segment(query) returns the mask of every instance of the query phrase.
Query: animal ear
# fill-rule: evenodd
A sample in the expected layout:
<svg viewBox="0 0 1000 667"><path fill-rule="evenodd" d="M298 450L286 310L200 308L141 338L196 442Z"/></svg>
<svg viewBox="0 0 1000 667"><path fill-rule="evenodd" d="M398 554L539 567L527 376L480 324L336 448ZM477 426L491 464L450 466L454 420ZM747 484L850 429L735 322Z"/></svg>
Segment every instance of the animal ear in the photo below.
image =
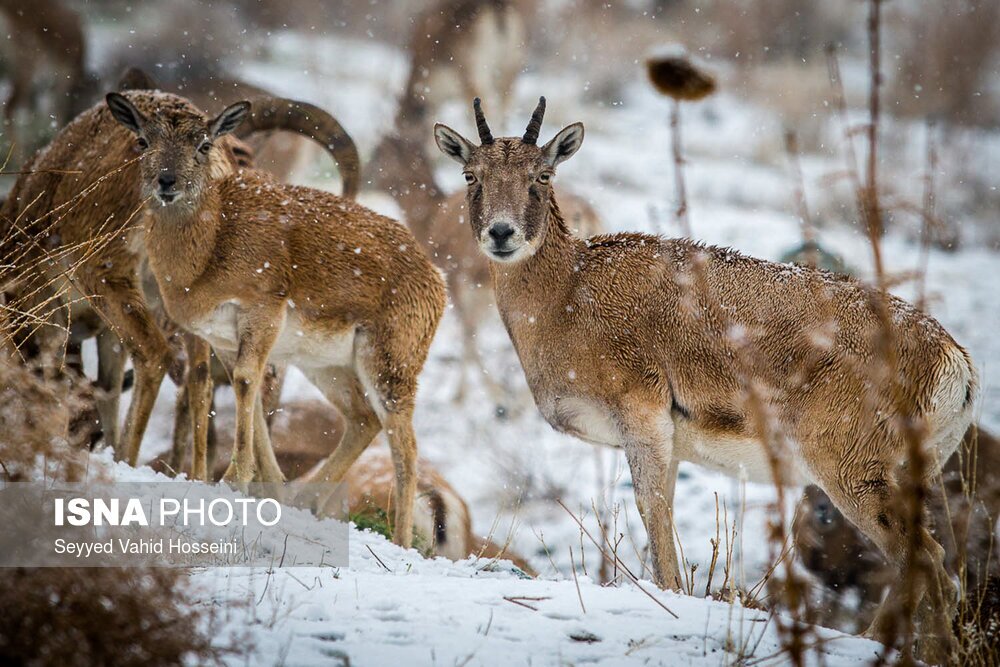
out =
<svg viewBox="0 0 1000 667"><path fill-rule="evenodd" d="M566 160L576 153L582 144L584 136L584 125L578 122L564 128L550 141L542 149L544 158L552 168Z"/></svg>
<svg viewBox="0 0 1000 667"><path fill-rule="evenodd" d="M136 134L140 134L145 123L146 119L140 111L124 96L118 93L112 92L106 95L106 103L113 117L120 123Z"/></svg>
<svg viewBox="0 0 1000 667"><path fill-rule="evenodd" d="M246 101L242 101L231 105L225 109L214 119L210 121L209 126L210 134L215 138L231 132L237 128L249 112L251 108L250 102Z"/></svg>
<svg viewBox="0 0 1000 667"><path fill-rule="evenodd" d="M434 125L434 136L438 147L443 153L457 161L463 165L467 163L475 147L459 133L440 123Z"/></svg>
<svg viewBox="0 0 1000 667"><path fill-rule="evenodd" d="M119 79L118 86L118 91L133 90L155 90L159 89L159 85L153 77L143 70L137 67L128 67Z"/></svg>

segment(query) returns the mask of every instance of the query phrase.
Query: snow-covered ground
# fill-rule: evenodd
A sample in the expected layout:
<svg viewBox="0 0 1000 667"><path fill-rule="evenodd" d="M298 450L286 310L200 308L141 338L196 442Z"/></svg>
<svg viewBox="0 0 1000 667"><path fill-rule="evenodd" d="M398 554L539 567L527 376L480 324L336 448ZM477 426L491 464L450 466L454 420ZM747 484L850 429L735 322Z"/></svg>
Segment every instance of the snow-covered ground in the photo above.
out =
<svg viewBox="0 0 1000 667"><path fill-rule="evenodd" d="M270 664L349 664L715 664L735 662L739 655L770 656L778 649L773 625L764 614L721 603L660 592L647 581L643 586L679 617L675 619L634 586L602 587L593 583L600 558L556 497L596 531L593 508L617 515L617 530L626 534L622 556L635 570L645 542L623 457L553 432L533 409L500 421L484 390L477 388L461 407L450 402L460 369L458 325L449 315L442 324L423 375L416 418L420 455L430 460L470 503L476 532L504 537L542 573L540 581L522 580L507 572L486 572L475 562L426 561L369 533L352 537L350 568L274 571L224 568L194 572L193 581L229 627L245 626L253 637L254 653L233 663ZM588 80L573 69L532 71L520 79L506 128L494 121L494 134L520 134L539 94L549 98L542 140L567 123L582 119L588 130L581 152L560 168L558 183L590 198L610 230L678 231L670 222L654 227L651 206L669 221L672 176L665 101L651 92L638 65L623 86L622 103L604 107L584 102ZM799 241L790 181L779 152L782 128L774 114L724 93L684 112L692 227L698 238L772 260ZM366 157L389 125L407 65L401 52L371 40L273 37L267 62L244 61L242 75L279 93L318 103L333 113L352 134ZM979 364L983 385L982 424L1000 430L1000 288L1000 255L970 246L956 253L931 252L927 282L931 309ZM677 488L675 514L686 561L699 564L694 590L703 592L712 539L716 534L716 496L738 528L734 574L741 585L752 586L771 563L764 525L776 492L683 464ZM480 344L506 382L526 391L514 354L497 319L482 329ZM864 233L847 225L831 225L822 231L822 241L865 275L871 265ZM141 454L148 460L169 446L174 390L167 382L162 390ZM823 203L834 196L820 176L843 169L839 157L808 156L804 159L810 200ZM825 646L827 664L870 661L877 645L843 636ZM918 265L919 247L900 235L889 235L884 244L890 272L911 270ZM475 135L470 108L455 103L441 110L438 118L470 136ZM292 373L285 388L285 399L317 396L302 376ZM387 213L399 214L394 202L377 193L363 193L360 201ZM460 188L460 171L442 163L439 178L448 189ZM574 583L569 549L572 545L579 588ZM231 409L231 399L224 397L218 409ZM151 472L120 473L139 478Z"/></svg>
<svg viewBox="0 0 1000 667"><path fill-rule="evenodd" d="M751 655L765 665L780 662L780 641L774 620L761 611L662 591L646 580L637 586L603 587L581 572L576 578L529 579L506 561L425 559L414 550L402 550L379 534L354 531L349 542L349 567L232 567L192 568L190 589L205 613L206 627L233 664L274 665L659 665L726 664ZM817 629L815 639L825 641L820 655L829 665L870 661L880 648L879 644L831 630ZM112 461L108 452L94 455L89 473L104 483L138 485L169 480L147 468L134 469ZM280 527L290 535L307 536L315 543L338 542L340 529L331 519L319 520L301 510L285 510ZM203 497L200 484L176 480L184 497Z"/></svg>

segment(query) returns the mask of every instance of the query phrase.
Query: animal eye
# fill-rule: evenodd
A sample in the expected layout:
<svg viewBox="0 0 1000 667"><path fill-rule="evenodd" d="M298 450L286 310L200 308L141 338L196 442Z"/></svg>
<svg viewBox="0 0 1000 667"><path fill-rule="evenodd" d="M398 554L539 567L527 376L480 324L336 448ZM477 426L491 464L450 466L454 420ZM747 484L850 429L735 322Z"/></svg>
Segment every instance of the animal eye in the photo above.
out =
<svg viewBox="0 0 1000 667"><path fill-rule="evenodd" d="M138 137L136 140L137 147L141 150L145 150L149 145L146 139L142 137Z"/></svg>
<svg viewBox="0 0 1000 667"><path fill-rule="evenodd" d="M470 172L464 172L463 176L464 175L466 183L470 185L475 183L477 179L476 179L475 175Z"/></svg>
<svg viewBox="0 0 1000 667"><path fill-rule="evenodd" d="M205 141L200 144L198 148L198 152L204 155L208 154L213 144L209 141Z"/></svg>
<svg viewBox="0 0 1000 667"><path fill-rule="evenodd" d="M537 178L538 183L545 185L549 184L552 174L549 172L542 172Z"/></svg>

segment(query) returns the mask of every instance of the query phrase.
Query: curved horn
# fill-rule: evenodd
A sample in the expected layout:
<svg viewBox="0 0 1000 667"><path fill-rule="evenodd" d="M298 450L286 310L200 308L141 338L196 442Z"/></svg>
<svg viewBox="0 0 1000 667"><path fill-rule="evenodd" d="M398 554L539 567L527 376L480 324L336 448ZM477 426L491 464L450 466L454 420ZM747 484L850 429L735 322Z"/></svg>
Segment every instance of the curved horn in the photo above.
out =
<svg viewBox="0 0 1000 667"><path fill-rule="evenodd" d="M309 138L323 146L336 162L341 175L344 197L354 199L358 193L360 181L360 159L356 145L339 122L327 112L309 103L277 97L263 97L252 100L252 112L234 132L237 138L244 139L253 133L275 130L293 131Z"/></svg>
<svg viewBox="0 0 1000 667"><path fill-rule="evenodd" d="M494 140L481 107L481 101L478 97L474 99L473 104L477 127L480 139L482 145L492 144Z"/></svg>
<svg viewBox="0 0 1000 667"><path fill-rule="evenodd" d="M532 145L536 144L540 130L546 106L546 101L543 95L539 100L538 104L531 117L522 139L523 143Z"/></svg>

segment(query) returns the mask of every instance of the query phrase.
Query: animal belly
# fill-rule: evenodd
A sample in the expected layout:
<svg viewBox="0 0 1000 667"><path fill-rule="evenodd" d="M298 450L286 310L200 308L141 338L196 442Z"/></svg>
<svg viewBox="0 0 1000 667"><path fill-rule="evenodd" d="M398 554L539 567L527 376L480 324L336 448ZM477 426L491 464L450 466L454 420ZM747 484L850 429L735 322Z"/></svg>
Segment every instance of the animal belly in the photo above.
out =
<svg viewBox="0 0 1000 667"><path fill-rule="evenodd" d="M234 301L227 301L219 306L206 317L190 323L189 329L194 333L209 342L213 348L229 351L237 351L239 344L239 319L240 305Z"/></svg>
<svg viewBox="0 0 1000 667"><path fill-rule="evenodd" d="M271 359L276 362L289 363L301 368L324 368L334 366L340 367L353 365L356 330L352 327L346 328L339 332L331 332L327 330L319 330L314 323L301 320L294 311L290 311L287 317L282 331L279 335L272 350Z"/></svg>
<svg viewBox="0 0 1000 667"><path fill-rule="evenodd" d="M621 432L610 411L598 402L576 397L561 397L545 402L541 408L546 419L555 429L594 444L617 447L621 445Z"/></svg>
<svg viewBox="0 0 1000 667"><path fill-rule="evenodd" d="M785 450L778 455L780 481L776 480L765 446L759 439L729 436L701 429L688 422L675 423L674 441L676 455L683 459L737 478L744 478L755 483L772 483L778 481L787 486L802 485L808 483L791 445L785 446Z"/></svg>

